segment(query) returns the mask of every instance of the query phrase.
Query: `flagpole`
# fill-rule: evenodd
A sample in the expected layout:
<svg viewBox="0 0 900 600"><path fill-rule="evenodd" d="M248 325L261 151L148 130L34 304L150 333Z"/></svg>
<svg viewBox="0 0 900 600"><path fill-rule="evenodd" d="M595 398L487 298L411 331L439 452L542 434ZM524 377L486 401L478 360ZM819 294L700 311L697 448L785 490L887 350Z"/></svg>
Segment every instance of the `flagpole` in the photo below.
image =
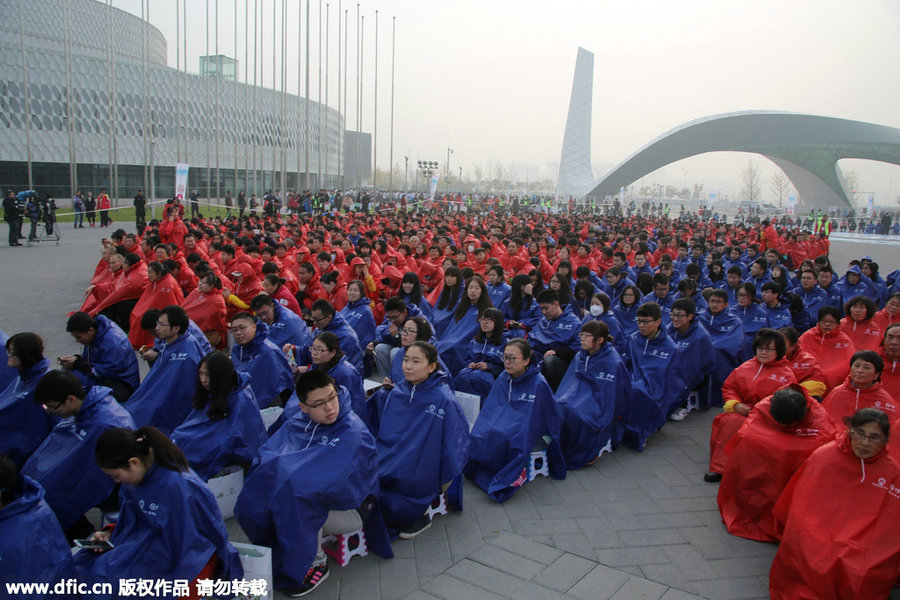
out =
<svg viewBox="0 0 900 600"><path fill-rule="evenodd" d="M310 106L309 102L310 88L309 66L310 62L310 0L306 0L306 56L305 65L306 69L305 76L305 113L304 120L305 128L304 143L305 151L305 189L310 190L310 181L309 164L311 147L310 130Z"/></svg>
<svg viewBox="0 0 900 600"><path fill-rule="evenodd" d="M324 171L325 181L321 187L330 188L327 182L328 178L329 164L329 146L327 142L328 138L327 133L327 122L329 103L328 104L329 92L329 67L330 69L329 56L330 24L330 4L326 2L325 36L326 34L325 49L325 100L326 122L326 134L324 139L320 141L320 151L324 146L325 152L325 167Z"/></svg>
<svg viewBox="0 0 900 600"><path fill-rule="evenodd" d="M373 191L377 191L377 187L376 183L377 177L377 118L378 114L377 110L378 88L378 9L375 12L375 42L374 65L374 79L373 94L374 98L373 109L374 114L373 121L373 162L372 181Z"/></svg>
<svg viewBox="0 0 900 600"><path fill-rule="evenodd" d="M393 153L394 119L394 92L395 88L394 84L395 80L395 47L396 25L396 16L392 17L392 48L391 71L391 110L390 133L390 149L389 158L390 162L389 169L390 174L389 179L389 189L391 196L393 191L392 181L393 169Z"/></svg>

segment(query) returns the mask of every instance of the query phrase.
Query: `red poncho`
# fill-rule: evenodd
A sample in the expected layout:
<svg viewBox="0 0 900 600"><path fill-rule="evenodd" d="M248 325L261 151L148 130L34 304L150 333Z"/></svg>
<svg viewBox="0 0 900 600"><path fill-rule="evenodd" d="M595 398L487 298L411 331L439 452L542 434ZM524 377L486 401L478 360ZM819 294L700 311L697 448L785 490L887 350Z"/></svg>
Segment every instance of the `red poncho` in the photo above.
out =
<svg viewBox="0 0 900 600"><path fill-rule="evenodd" d="M858 410L864 408L876 408L885 412L891 421L900 416L898 409L899 398L895 400L883 387L881 383L877 382L867 389L861 389L854 386L848 376L843 384L831 391L821 404L837 423L842 423L844 418L852 415Z"/></svg>
<svg viewBox="0 0 900 600"><path fill-rule="evenodd" d="M879 356L884 360L884 368L881 377L881 383L883 388L894 398L900 399L900 360L896 361L887 357L884 346L878 349Z"/></svg>
<svg viewBox="0 0 900 600"><path fill-rule="evenodd" d="M144 345L148 346L152 345L154 337L152 333L141 328L141 319L146 311L153 308L161 309L167 306L182 304L184 297L180 288L171 274L167 274L158 281L147 284L131 313L130 320L129 340L133 348L137 349Z"/></svg>
<svg viewBox="0 0 900 600"><path fill-rule="evenodd" d="M799 342L801 349L816 358L825 373L827 392L841 384L849 373L850 361L854 352L853 343L840 326L828 333L824 333L819 327L815 326L801 335Z"/></svg>
<svg viewBox="0 0 900 600"><path fill-rule="evenodd" d="M763 364L754 357L736 368L727 378L722 388L723 398L727 406L730 400L753 406L787 384L796 383L796 379L787 361L783 359ZM710 472L724 473L728 462L725 450L726 445L745 422L746 417L734 412L723 412L716 416L713 422L710 440Z"/></svg>
<svg viewBox="0 0 900 600"><path fill-rule="evenodd" d="M852 341L855 351L868 350L876 350L881 344L883 336L883 331L876 322L874 318L861 321L854 321L848 316L841 319L841 328Z"/></svg>
<svg viewBox="0 0 900 600"><path fill-rule="evenodd" d="M133 265L122 269L122 273L116 277L115 283L111 291L96 304L89 312L91 316L95 316L106 308L125 300L135 299L140 297L147 282L147 266L142 262L138 262Z"/></svg>
<svg viewBox="0 0 900 600"><path fill-rule="evenodd" d="M794 373L797 380L811 395L816 396L820 399L824 397L826 388L824 372L817 362L815 358L797 346L792 354L785 357L788 361Z"/></svg>
<svg viewBox="0 0 900 600"><path fill-rule="evenodd" d="M215 331L220 333L222 341L226 339L226 317L227 311L225 301L220 291L215 289L207 293L203 293L197 288L184 299L182 306L191 320L195 322L202 331Z"/></svg>
<svg viewBox="0 0 900 600"><path fill-rule="evenodd" d="M770 570L770 597L774 600L870 600L887 598L900 576L900 538L897 525L900 521L900 468L886 451L872 458L863 460L854 457L847 434L815 451L792 478L773 510L782 528L782 541Z"/></svg>
<svg viewBox="0 0 900 600"><path fill-rule="evenodd" d="M778 541L777 523L771 511L787 483L806 458L817 448L834 439L839 429L828 414L798 383L791 386L806 395L808 412L806 418L795 426L785 427L770 415L771 397L764 399L755 406L739 431L726 446L728 465L718 491L718 506L727 530L733 535L764 542Z"/></svg>

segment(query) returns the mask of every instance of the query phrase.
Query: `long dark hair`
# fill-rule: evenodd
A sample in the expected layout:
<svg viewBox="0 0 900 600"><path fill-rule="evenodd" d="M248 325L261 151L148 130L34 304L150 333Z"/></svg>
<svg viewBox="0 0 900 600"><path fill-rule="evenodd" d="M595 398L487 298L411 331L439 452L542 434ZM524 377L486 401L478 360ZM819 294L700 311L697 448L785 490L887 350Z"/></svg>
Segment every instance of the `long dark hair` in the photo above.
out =
<svg viewBox="0 0 900 600"><path fill-rule="evenodd" d="M484 333L479 326L478 330L474 337L476 341L481 342L487 341L493 344L498 345L503 342L504 324L504 315L498 308L490 307L480 312L479 319L486 318L491 319L494 323L494 329L487 339Z"/></svg>
<svg viewBox="0 0 900 600"><path fill-rule="evenodd" d="M552 281L555 277L560 285L560 289L555 291L559 297L559 301L562 306L565 306L571 303L572 297L571 283L571 279L566 277L557 272L550 277ZM548 281L548 289L552 289L549 285Z"/></svg>
<svg viewBox="0 0 900 600"><path fill-rule="evenodd" d="M42 338L38 334L30 332L21 332L13 335L7 339L5 347L8 353L11 349L19 359L20 365L19 370L23 373L43 359L44 344Z"/></svg>
<svg viewBox="0 0 900 600"><path fill-rule="evenodd" d="M483 312L486 308L490 308L492 305L486 282L479 276L475 276L466 281L466 292L463 296L454 314L454 321L459 321L464 317L472 306L477 307L479 313ZM477 301L473 302L469 299L467 291L468 286L476 282L480 287L481 293Z"/></svg>
<svg viewBox="0 0 900 600"><path fill-rule="evenodd" d="M164 434L154 427L147 426L136 430L121 428L108 428L98 439L95 450L95 460L102 469L128 469L130 458L137 458L146 466L152 461L169 470L184 472L190 468L185 454Z"/></svg>
<svg viewBox="0 0 900 600"><path fill-rule="evenodd" d="M340 347L340 341L337 335L332 332L325 331L318 334L315 339L325 345L328 351L334 352L334 355L330 361L320 366L317 365L316 368L327 372L341 361L344 356L344 354Z"/></svg>
<svg viewBox="0 0 900 600"><path fill-rule="evenodd" d="M510 303L513 319L517 320L522 310L531 305L533 301L533 296L525 294L523 290L526 285L532 283L532 278L528 275L520 274L514 276L511 284Z"/></svg>
<svg viewBox="0 0 900 600"><path fill-rule="evenodd" d="M464 283L461 268L454 266L446 268L444 273L445 281L447 276L456 277L457 281L456 285L452 287L448 287L445 283L435 307L439 310L446 310L455 307L459 301L461 293L463 289Z"/></svg>
<svg viewBox="0 0 900 600"><path fill-rule="evenodd" d="M198 379L192 405L194 409L201 410L209 406L207 413L210 419L215 420L222 419L228 415L228 395L238 387L238 377L231 358L222 351L212 351L201 360L200 366L206 365L209 375L209 392L199 383L199 366L198 369Z"/></svg>
<svg viewBox="0 0 900 600"><path fill-rule="evenodd" d="M401 280L400 295L405 295L402 286L403 283L413 283L413 289L409 294L408 299L408 303L419 305L422 299L423 295L419 278L417 274L411 271L404 274Z"/></svg>

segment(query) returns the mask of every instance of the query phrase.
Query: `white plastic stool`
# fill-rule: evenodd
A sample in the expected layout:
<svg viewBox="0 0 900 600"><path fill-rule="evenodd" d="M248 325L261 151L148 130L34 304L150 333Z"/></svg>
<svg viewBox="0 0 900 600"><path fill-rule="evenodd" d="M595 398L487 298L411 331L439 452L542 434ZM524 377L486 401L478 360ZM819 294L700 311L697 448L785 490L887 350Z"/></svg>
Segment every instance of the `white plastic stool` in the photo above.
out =
<svg viewBox="0 0 900 600"><path fill-rule="evenodd" d="M352 532L336 535L327 536L324 541L323 546L323 551L337 562L342 567L346 566L353 556L367 556L368 552L366 539L363 527Z"/></svg>
<svg viewBox="0 0 900 600"><path fill-rule="evenodd" d="M691 391L687 398L686 407L688 412L695 411L700 409L699 394L695 391Z"/></svg>
<svg viewBox="0 0 900 600"><path fill-rule="evenodd" d="M545 448L544 450L535 451L531 452L527 473L527 481L532 481L539 475L550 476L547 456L547 452Z"/></svg>
<svg viewBox="0 0 900 600"><path fill-rule="evenodd" d="M446 493L442 493L441 495L434 499L428 508L427 507L426 514L430 522L437 515L446 515L448 512Z"/></svg>

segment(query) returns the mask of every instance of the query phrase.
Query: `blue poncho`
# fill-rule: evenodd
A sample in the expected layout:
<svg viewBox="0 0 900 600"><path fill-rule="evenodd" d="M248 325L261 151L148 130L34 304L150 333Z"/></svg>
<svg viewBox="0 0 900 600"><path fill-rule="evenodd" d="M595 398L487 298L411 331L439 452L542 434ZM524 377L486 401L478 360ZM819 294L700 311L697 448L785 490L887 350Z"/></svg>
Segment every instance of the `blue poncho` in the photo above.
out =
<svg viewBox="0 0 900 600"><path fill-rule="evenodd" d="M609 310L599 316L587 315L582 320L582 326L592 320L597 320L601 321L607 325L609 331L609 335L613 338L613 346L620 354L624 353L627 337L618 318L612 310Z"/></svg>
<svg viewBox="0 0 900 600"><path fill-rule="evenodd" d="M370 306L371 302L369 298L363 297L356 301L350 302L339 312L343 317L347 323L356 333L358 338L361 351L364 351L367 345L371 342L375 340L375 332L376 326L373 314Z"/></svg>
<svg viewBox="0 0 900 600"><path fill-rule="evenodd" d="M117 380L126 383L134 390L140 385L139 365L135 354L127 335L120 327L103 315L97 315L94 319L97 326L95 335L91 343L83 348L81 357L91 366L89 373L84 373L78 370L72 371L82 380L83 386L88 387L95 385L106 385L109 380Z"/></svg>
<svg viewBox="0 0 900 600"><path fill-rule="evenodd" d="M449 369L451 376L459 373L467 364L465 360L468 349L468 343L479 329L478 314L478 308L474 305L458 320L451 318L443 334L438 340L437 348L442 359Z"/></svg>
<svg viewBox="0 0 900 600"><path fill-rule="evenodd" d="M680 333L671 323L667 330L668 335L676 345L677 351L678 370L683 380L682 400L686 399L688 394L698 388L715 369L715 353L712 338L705 328L697 322L698 317L696 315L689 325L686 333Z"/></svg>
<svg viewBox="0 0 900 600"><path fill-rule="evenodd" d="M135 392L123 406L130 412L137 427L154 426L168 434L184 421L191 410L192 399L196 388L198 367L203 356L201 348L194 338L188 334L184 334L162 348L145 379Z"/></svg>
<svg viewBox="0 0 900 600"><path fill-rule="evenodd" d="M0 582L53 583L75 575L69 544L52 510L43 499L44 491L39 484L29 477L19 475L15 499L0 511ZM58 598L67 596L51 595L23 595L22 598ZM3 597L12 598L17 596L9 595Z"/></svg>
<svg viewBox="0 0 900 600"><path fill-rule="evenodd" d="M359 339L356 333L345 320L341 313L336 313L330 322L323 331L333 332L339 339L340 348L359 373L364 373L363 355L360 346ZM321 330L317 329L313 331L313 337L314 339Z"/></svg>
<svg viewBox="0 0 900 600"><path fill-rule="evenodd" d="M743 330L744 336L738 356L741 363L755 356L752 347L753 341L758 331L763 328L769 327L768 315L764 309L759 304L754 302L745 307L738 305L729 308L730 311L740 319L743 325Z"/></svg>
<svg viewBox="0 0 900 600"><path fill-rule="evenodd" d="M75 561L80 580L87 582L111 582L115 591L121 578L143 578L192 581L216 553L221 565L220 579L240 578L243 573L238 554L229 541L223 520L214 496L207 486L192 471L178 472L154 464L137 486L121 485L119 494L120 504L119 518L110 540L116 547L103 553L82 550L76 554Z"/></svg>
<svg viewBox="0 0 900 600"><path fill-rule="evenodd" d="M329 368L327 372L337 382L338 386L346 388L350 396L352 411L366 423L366 401L367 397L363 384L363 378L353 365L344 356L334 365ZM314 364L310 367L317 370L319 366Z"/></svg>
<svg viewBox="0 0 900 600"><path fill-rule="evenodd" d="M279 350L286 344L291 344L303 348L311 346L313 339L305 322L295 313L278 302L274 302L274 322L267 325L268 331L268 338Z"/></svg>
<svg viewBox="0 0 900 600"><path fill-rule="evenodd" d="M503 371L502 355L507 341L510 337L509 333L504 332L501 341L495 344L486 339L480 342L473 337L468 343L468 354L464 362L465 366L472 363L485 362L488 370L472 369L466 366L458 373L453 382L453 388L458 391L475 394L481 397L482 403L489 393L497 376Z"/></svg>
<svg viewBox="0 0 900 600"><path fill-rule="evenodd" d="M495 284L488 283L486 287L490 296L492 305L495 307L500 307L505 300L511 296L511 286L504 281L501 280L499 283Z"/></svg>
<svg viewBox="0 0 900 600"><path fill-rule="evenodd" d="M738 358L743 340L743 325L739 317L728 310L724 310L715 316L709 312L699 317L699 322L710 334L715 350L715 364L705 396L708 406L722 405L722 397L721 388L728 376L740 363Z"/></svg>
<svg viewBox="0 0 900 600"><path fill-rule="evenodd" d="M255 396L259 409L267 408L286 389L293 389L294 385L291 368L288 360L280 348L268 339L268 327L262 323L257 323L256 335L250 342L244 345L237 344L232 348L231 357L236 370L240 373L247 373L250 378L249 382Z"/></svg>
<svg viewBox="0 0 900 600"><path fill-rule="evenodd" d="M562 346L568 347L576 352L580 347L580 340L581 320L566 307L563 313L557 318L552 320L542 316L535 327L529 333L528 340L539 360L546 351Z"/></svg>
<svg viewBox="0 0 900 600"><path fill-rule="evenodd" d="M116 483L101 471L94 458L94 452L97 440L106 429L113 427L134 429L134 424L130 414L114 399L109 388L94 385L88 392L77 415L60 421L24 465L21 473L39 481L45 491L45 500L55 512L61 526L66 529L72 526L84 513L104 500L113 492Z"/></svg>
<svg viewBox="0 0 900 600"><path fill-rule="evenodd" d="M399 381L377 409L378 429L376 440L381 490L380 497L386 522L392 529L403 530L415 523L424 513L429 504L441 493L441 485L452 481L459 476L465 463L468 427L464 414L447 382L445 374L437 370L425 381L414 386L405 380Z"/></svg>
<svg viewBox="0 0 900 600"><path fill-rule="evenodd" d="M803 301L805 319L803 321L806 327L799 328L801 333L810 328L817 323L819 310L823 307L829 305L829 301L828 294L816 283L808 292L799 287L795 291Z"/></svg>
<svg viewBox="0 0 900 600"><path fill-rule="evenodd" d="M260 449L259 455L247 478L235 508L236 518L253 543L273 548L274 583L276 588L295 587L301 584L317 552L318 532L326 520L329 510L352 510L360 507L369 496L378 495L377 462L374 439L344 400L337 421L331 425L318 425L298 410L287 421ZM392 556L380 512L375 510L365 524L367 543L378 555L388 558Z"/></svg>
<svg viewBox="0 0 900 600"><path fill-rule="evenodd" d="M256 457L260 446L268 439L254 394L249 385L249 376L245 373L238 373L239 385L228 396L228 413L224 418L213 420L207 414L209 407L202 409L193 409L186 419L171 435L171 440L184 451L191 467L202 480L207 481L229 465L249 466Z"/></svg>
<svg viewBox="0 0 900 600"><path fill-rule="evenodd" d="M7 366L8 355L5 347L8 336L2 331L0 331L0 390L4 390L9 384L11 382L18 377L18 371L16 368Z"/></svg>
<svg viewBox="0 0 900 600"><path fill-rule="evenodd" d="M510 497L519 488L514 485L527 467L531 451L545 435L550 438L547 454L551 476L557 479L564 479L566 471L566 464L560 445L561 413L550 388L536 364L532 361L523 375L514 379L505 371L499 375L487 398L470 435L469 450L469 461L463 473L471 479L494 500L502 502Z"/></svg>
<svg viewBox="0 0 900 600"><path fill-rule="evenodd" d="M20 468L31 454L43 441L56 421L40 405L34 402L34 392L38 381L49 369L49 362L45 357L23 372L0 393L0 452L4 453Z"/></svg>
<svg viewBox="0 0 900 600"><path fill-rule="evenodd" d="M625 359L632 377L632 402L628 414L623 442L628 447L641 451L647 438L665 424L668 415L680 400L683 387L681 376L677 369L676 348L675 344L661 329L653 339L649 339L638 333L630 335Z"/></svg>
<svg viewBox="0 0 900 600"><path fill-rule="evenodd" d="M500 306L506 320L511 320L519 322L529 329L533 328L537 324L541 317L540 307L534 299L530 297L528 306L523 307L518 314L515 314L511 304L511 299L507 298Z"/></svg>
<svg viewBox="0 0 900 600"><path fill-rule="evenodd" d="M611 344L606 343L592 356L583 350L579 351L569 366L556 394L563 420L561 436L561 444L567 467L571 469L581 468L596 458L601 450L609 443L617 444L624 430L625 413L630 402L631 386L629 374L621 357Z"/></svg>

